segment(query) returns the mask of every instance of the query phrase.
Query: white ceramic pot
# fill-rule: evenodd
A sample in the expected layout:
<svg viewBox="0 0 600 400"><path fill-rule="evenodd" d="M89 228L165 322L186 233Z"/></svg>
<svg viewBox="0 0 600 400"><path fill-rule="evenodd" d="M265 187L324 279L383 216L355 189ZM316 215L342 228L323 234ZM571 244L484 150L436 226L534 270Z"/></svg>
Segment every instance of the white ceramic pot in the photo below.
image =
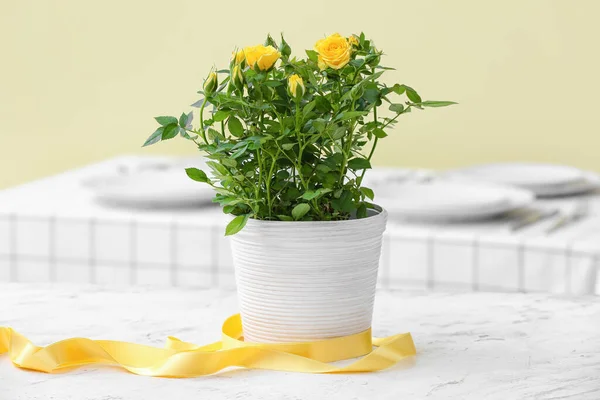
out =
<svg viewBox="0 0 600 400"><path fill-rule="evenodd" d="M384 209L366 218L339 221L292 222L249 220L245 228L232 237L232 249L241 315L245 340L252 342L294 342L315 340L348 335L364 331L371 326L373 307L382 239L388 215Z"/></svg>

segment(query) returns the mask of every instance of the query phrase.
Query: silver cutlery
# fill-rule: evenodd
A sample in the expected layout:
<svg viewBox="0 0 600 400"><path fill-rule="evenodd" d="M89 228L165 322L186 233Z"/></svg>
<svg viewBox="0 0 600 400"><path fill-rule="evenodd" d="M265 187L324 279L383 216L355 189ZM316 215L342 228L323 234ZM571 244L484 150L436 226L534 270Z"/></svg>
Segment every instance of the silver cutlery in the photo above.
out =
<svg viewBox="0 0 600 400"><path fill-rule="evenodd" d="M546 230L546 234L551 234L569 225L577 222L588 216L590 207L588 199L579 202L571 213L564 214L551 226Z"/></svg>
<svg viewBox="0 0 600 400"><path fill-rule="evenodd" d="M546 220L555 216L559 214L559 209L549 209L547 210L538 210L523 217L519 220L512 224L510 228L512 232L515 232L538 223Z"/></svg>

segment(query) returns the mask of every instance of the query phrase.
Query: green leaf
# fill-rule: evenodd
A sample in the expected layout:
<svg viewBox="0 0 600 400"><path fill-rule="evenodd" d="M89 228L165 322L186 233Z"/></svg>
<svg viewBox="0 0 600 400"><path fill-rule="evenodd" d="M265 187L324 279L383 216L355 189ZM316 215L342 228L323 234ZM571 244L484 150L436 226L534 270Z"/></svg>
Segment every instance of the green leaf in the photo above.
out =
<svg viewBox="0 0 600 400"><path fill-rule="evenodd" d="M290 150L297 144L295 143L286 143L281 146L283 150Z"/></svg>
<svg viewBox="0 0 600 400"><path fill-rule="evenodd" d="M186 128L188 117L188 115L184 113L182 113L179 119L179 126L182 128Z"/></svg>
<svg viewBox="0 0 600 400"><path fill-rule="evenodd" d="M280 81L274 80L269 80L262 83L266 86L271 87L275 87L283 85L284 84Z"/></svg>
<svg viewBox="0 0 600 400"><path fill-rule="evenodd" d="M383 138L387 136L386 132L382 129L380 128L376 128L373 130L373 134L378 138Z"/></svg>
<svg viewBox="0 0 600 400"><path fill-rule="evenodd" d="M282 180L286 180L290 175L290 173L289 172L285 170L280 170L282 171L278 171L276 174L277 179Z"/></svg>
<svg viewBox="0 0 600 400"><path fill-rule="evenodd" d="M341 194L339 199L333 200L331 203L334 208L340 211L345 212L350 212L354 210L354 205L351 192L344 190Z"/></svg>
<svg viewBox="0 0 600 400"><path fill-rule="evenodd" d="M213 119L215 122L219 122L224 120L229 116L231 112L229 111L223 110L219 110L213 115Z"/></svg>
<svg viewBox="0 0 600 400"><path fill-rule="evenodd" d="M249 213L244 215L240 215L236 217L227 225L225 233L225 236L228 236L233 235L237 233L242 229L243 229L247 222L249 217Z"/></svg>
<svg viewBox="0 0 600 400"><path fill-rule="evenodd" d="M406 86L404 85L395 84L392 88L392 92L393 90L396 94L401 95L406 92Z"/></svg>
<svg viewBox="0 0 600 400"><path fill-rule="evenodd" d="M419 104L426 107L443 107L453 105L458 103L451 101L424 101Z"/></svg>
<svg viewBox="0 0 600 400"><path fill-rule="evenodd" d="M201 170L196 168L186 168L186 173L192 180L205 183L209 183L211 181L210 180L204 171Z"/></svg>
<svg viewBox="0 0 600 400"><path fill-rule="evenodd" d="M310 60L316 63L318 62L318 54L316 51L312 50L306 50L306 53L309 59Z"/></svg>
<svg viewBox="0 0 600 400"><path fill-rule="evenodd" d="M342 153L338 152L335 153L327 157L324 161L324 163L332 169L339 169L339 165L341 165L343 161L344 157Z"/></svg>
<svg viewBox="0 0 600 400"><path fill-rule="evenodd" d="M158 142L161 141L164 128L165 127L161 127L151 134L149 138L145 141L142 147L148 146Z"/></svg>
<svg viewBox="0 0 600 400"><path fill-rule="evenodd" d="M238 148L233 154L232 152L231 158L235 159L239 157L245 153L247 151L248 147L248 143L245 143L242 147Z"/></svg>
<svg viewBox="0 0 600 400"><path fill-rule="evenodd" d="M421 97L419 95L415 90L410 87L406 86L406 94L409 99L410 100L415 103L421 103L422 101Z"/></svg>
<svg viewBox="0 0 600 400"><path fill-rule="evenodd" d="M241 137L244 133L244 129L242 124L240 120L236 117L235 116L231 116L228 121L227 125L229 130L231 134L237 137Z"/></svg>
<svg viewBox="0 0 600 400"><path fill-rule="evenodd" d="M333 140L337 140L343 137L347 132L347 128L344 126L341 126L337 127L331 135L331 136Z"/></svg>
<svg viewBox="0 0 600 400"><path fill-rule="evenodd" d="M236 208L236 205L226 205L224 206L223 207L223 213L228 214L232 213Z"/></svg>
<svg viewBox="0 0 600 400"><path fill-rule="evenodd" d="M297 220L301 219L304 215L310 211L310 206L306 203L301 203L297 205L292 209L292 216L293 216L295 220Z"/></svg>
<svg viewBox="0 0 600 400"><path fill-rule="evenodd" d="M217 139L222 140L226 139L225 138L222 134L222 133L212 128L208 128L208 135L211 140L214 141Z"/></svg>
<svg viewBox="0 0 600 400"><path fill-rule="evenodd" d="M231 158L224 158L220 159L220 161L224 166L228 167L233 168L237 166L237 162L233 159Z"/></svg>
<svg viewBox="0 0 600 400"><path fill-rule="evenodd" d="M278 47L275 41L271 36L272 35L268 34L264 44L266 46L271 46L275 48L276 49L278 49Z"/></svg>
<svg viewBox="0 0 600 400"><path fill-rule="evenodd" d="M370 78L368 78L361 81L357 84L356 84L340 98L341 102L352 99L356 100L362 96L364 89L363 91L363 86L368 83Z"/></svg>
<svg viewBox="0 0 600 400"><path fill-rule="evenodd" d="M176 118L172 116L158 116L160 117L155 117L155 119L161 126L165 126L173 124L177 124L178 122L177 118Z"/></svg>
<svg viewBox="0 0 600 400"><path fill-rule="evenodd" d="M219 195L213 200L223 205L236 205L242 202L243 200L237 197L233 196L223 196Z"/></svg>
<svg viewBox="0 0 600 400"><path fill-rule="evenodd" d="M318 192L309 190L310 191L306 191L301 197L306 200L310 200L309 201L317 197L318 197Z"/></svg>
<svg viewBox="0 0 600 400"><path fill-rule="evenodd" d="M332 170L331 169L329 166L328 166L324 164L318 164L316 168L316 170L321 172L326 173Z"/></svg>
<svg viewBox="0 0 600 400"><path fill-rule="evenodd" d="M358 117L363 116L368 114L368 111L348 111L340 114L336 117L336 120L341 121L342 121Z"/></svg>
<svg viewBox="0 0 600 400"><path fill-rule="evenodd" d="M374 194L373 190L367 187L361 187L360 190L365 196L371 200L374 200Z"/></svg>
<svg viewBox="0 0 600 400"><path fill-rule="evenodd" d="M321 133L324 131L326 126L326 122L324 120L320 119L315 119L313 120L312 121L312 125L316 130L317 132Z"/></svg>
<svg viewBox="0 0 600 400"><path fill-rule="evenodd" d="M291 53L291 48L285 40L282 34L281 36L281 44L279 48L281 53L284 57L289 57L289 56Z"/></svg>
<svg viewBox="0 0 600 400"><path fill-rule="evenodd" d="M389 109L390 111L398 113L398 114L403 112L404 110L404 105L400 104L391 104L389 107Z"/></svg>
<svg viewBox="0 0 600 400"><path fill-rule="evenodd" d="M326 113L332 110L332 106L331 104L325 96L316 96L314 100L316 104L316 109L320 110L322 113Z"/></svg>
<svg viewBox="0 0 600 400"><path fill-rule="evenodd" d="M212 161L208 161L206 164L210 166L216 174L212 174L214 175L218 174L222 176L226 176L230 175L230 174L226 167L222 165L217 162Z"/></svg>
<svg viewBox="0 0 600 400"><path fill-rule="evenodd" d="M219 194L226 196L232 196L235 194L230 191L229 190L217 187L215 187L214 190Z"/></svg>
<svg viewBox="0 0 600 400"><path fill-rule="evenodd" d="M380 93L375 84L374 87L366 87L365 91L364 92L364 99L368 101L370 103L376 103L379 99Z"/></svg>
<svg viewBox="0 0 600 400"><path fill-rule="evenodd" d="M349 62L349 64L358 68L362 67L364 65L365 61L364 59L354 59Z"/></svg>
<svg viewBox="0 0 600 400"><path fill-rule="evenodd" d="M357 214L356 215L358 219L366 218L367 216L367 208L365 204L366 203L361 203L358 208L357 210Z"/></svg>
<svg viewBox="0 0 600 400"><path fill-rule="evenodd" d="M316 100L313 100L305 106L304 107L302 111L303 112L303 116L305 119L307 115L315 108L316 104Z"/></svg>
<svg viewBox="0 0 600 400"><path fill-rule="evenodd" d="M368 160L364 158L357 157L352 159L348 162L348 168L352 169L353 170L370 169L371 167L369 160Z"/></svg>
<svg viewBox="0 0 600 400"><path fill-rule="evenodd" d="M286 215L277 215L278 218L282 221L293 221L295 220L291 217Z"/></svg>
<svg viewBox="0 0 600 400"><path fill-rule="evenodd" d="M162 135L162 140L166 140L174 138L179 132L179 128L176 121L176 123L165 126Z"/></svg>
<svg viewBox="0 0 600 400"><path fill-rule="evenodd" d="M204 98L202 98L189 106L196 108L200 108L202 105L204 101Z"/></svg>
<svg viewBox="0 0 600 400"><path fill-rule="evenodd" d="M331 192L331 189L330 189L321 188L314 191L309 190L305 192L302 196L302 198L309 201L318 198L327 193Z"/></svg>

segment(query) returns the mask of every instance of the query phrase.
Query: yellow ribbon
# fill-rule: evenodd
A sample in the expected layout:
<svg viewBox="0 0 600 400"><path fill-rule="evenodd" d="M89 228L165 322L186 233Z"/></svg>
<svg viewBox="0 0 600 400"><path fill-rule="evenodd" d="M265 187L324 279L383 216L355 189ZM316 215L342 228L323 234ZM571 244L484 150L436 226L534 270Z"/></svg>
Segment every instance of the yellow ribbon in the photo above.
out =
<svg viewBox="0 0 600 400"><path fill-rule="evenodd" d="M319 373L370 372L391 367L405 357L415 355L416 350L410 333L400 334L384 338L371 338L371 330L348 336L312 342L264 344L243 342L241 317L237 314L227 319L222 326L222 341L203 346L199 346L169 337L165 348L158 348L125 342L76 338L68 339L43 347L35 346L26 338L10 328L0 327L0 354L7 353L14 364L21 368L49 373L62 369L92 364L117 365L135 374L150 376L179 378L209 375L229 367L238 367L295 372ZM345 367L337 367L327 363L365 356Z"/></svg>

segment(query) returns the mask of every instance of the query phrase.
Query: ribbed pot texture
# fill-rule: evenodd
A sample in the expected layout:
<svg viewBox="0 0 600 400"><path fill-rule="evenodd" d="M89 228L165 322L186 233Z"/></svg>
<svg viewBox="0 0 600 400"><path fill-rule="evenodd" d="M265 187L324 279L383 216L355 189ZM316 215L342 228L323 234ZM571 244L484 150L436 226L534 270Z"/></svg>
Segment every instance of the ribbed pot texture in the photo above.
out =
<svg viewBox="0 0 600 400"><path fill-rule="evenodd" d="M342 221L293 222L249 220L246 226L232 238L232 249L244 336L247 342L296 342L317 340L348 335L364 331L371 326L373 307L382 239L388 214L383 210L367 218Z"/></svg>

